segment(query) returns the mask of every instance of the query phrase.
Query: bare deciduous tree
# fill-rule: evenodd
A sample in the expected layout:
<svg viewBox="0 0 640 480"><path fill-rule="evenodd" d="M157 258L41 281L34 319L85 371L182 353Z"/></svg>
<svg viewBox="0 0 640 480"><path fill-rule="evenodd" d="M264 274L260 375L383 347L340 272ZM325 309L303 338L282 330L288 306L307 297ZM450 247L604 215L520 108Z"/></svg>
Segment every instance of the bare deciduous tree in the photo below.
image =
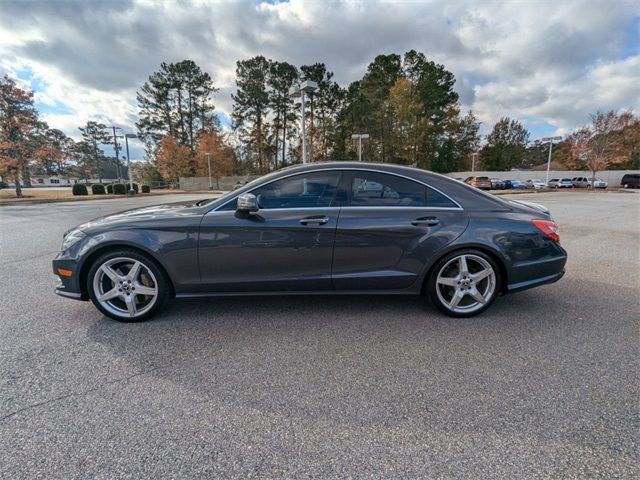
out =
<svg viewBox="0 0 640 480"><path fill-rule="evenodd" d="M572 145L572 156L591 171L591 178L595 178L598 171L605 169L612 163L616 161L621 154L622 130L633 123L635 119L632 113L626 112L619 114L612 110L607 112L597 112L590 116L592 123L574 132L569 138Z"/></svg>

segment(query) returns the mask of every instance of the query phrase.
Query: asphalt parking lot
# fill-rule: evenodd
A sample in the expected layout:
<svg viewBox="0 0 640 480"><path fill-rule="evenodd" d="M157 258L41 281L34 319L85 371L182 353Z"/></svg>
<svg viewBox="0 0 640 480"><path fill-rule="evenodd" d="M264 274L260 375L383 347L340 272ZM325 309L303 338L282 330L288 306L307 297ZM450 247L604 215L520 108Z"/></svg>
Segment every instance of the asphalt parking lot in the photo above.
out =
<svg viewBox="0 0 640 480"><path fill-rule="evenodd" d="M384 297L232 298L175 302L154 321L125 325L103 318L91 304L55 297L50 262L60 246L62 232L90 218L139 205L197 197L175 196L0 207L0 373L0 478L192 478L196 477L367 478L637 478L640 473L638 439L640 428L640 194L558 192L517 196L548 205L561 227L562 243L570 253L566 276L558 283L498 299L491 309L475 319L449 319L417 298Z"/></svg>

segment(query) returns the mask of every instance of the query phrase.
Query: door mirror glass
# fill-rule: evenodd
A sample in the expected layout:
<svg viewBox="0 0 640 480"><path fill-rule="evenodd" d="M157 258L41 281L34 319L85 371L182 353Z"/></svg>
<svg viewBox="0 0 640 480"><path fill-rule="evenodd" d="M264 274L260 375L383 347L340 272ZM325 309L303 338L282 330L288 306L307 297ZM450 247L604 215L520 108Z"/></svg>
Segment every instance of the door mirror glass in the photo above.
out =
<svg viewBox="0 0 640 480"><path fill-rule="evenodd" d="M251 193L245 193L238 196L237 201L237 206L236 210L240 212L255 212L259 211L257 199L255 195Z"/></svg>

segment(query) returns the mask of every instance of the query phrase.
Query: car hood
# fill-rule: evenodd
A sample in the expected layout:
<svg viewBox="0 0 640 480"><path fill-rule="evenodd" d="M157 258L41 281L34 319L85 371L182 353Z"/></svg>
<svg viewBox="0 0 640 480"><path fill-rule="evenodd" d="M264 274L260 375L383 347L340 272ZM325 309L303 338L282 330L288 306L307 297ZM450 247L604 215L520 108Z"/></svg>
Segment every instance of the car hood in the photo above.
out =
<svg viewBox="0 0 640 480"><path fill-rule="evenodd" d="M156 221L160 221L172 218L187 217L197 215L202 215L202 207L192 202L179 202L181 203L165 204L146 207L129 210L97 218L76 227L86 233L91 233L98 230L130 224L135 224L142 223L147 224Z"/></svg>

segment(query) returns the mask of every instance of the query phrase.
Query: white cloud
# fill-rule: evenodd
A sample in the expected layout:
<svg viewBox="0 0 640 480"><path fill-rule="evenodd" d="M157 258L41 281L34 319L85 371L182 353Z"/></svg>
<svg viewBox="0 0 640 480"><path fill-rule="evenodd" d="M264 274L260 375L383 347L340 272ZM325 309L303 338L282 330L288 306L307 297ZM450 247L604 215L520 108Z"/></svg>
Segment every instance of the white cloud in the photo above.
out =
<svg viewBox="0 0 640 480"><path fill-rule="evenodd" d="M162 62L191 58L211 74L220 91L216 97L217 108L229 115L237 60L260 54L299 65L322 60L343 85L362 76L368 63L378 54L417 49L454 72L464 108L472 108L488 126L503 116L533 119L531 123L550 124L563 133L588 120L588 114L597 110L639 108L640 68L638 50L638 27L640 9L635 2L576 1L554 2L407 2L373 1L333 2L293 0L289 2L262 3L246 0L231 2L157 2L153 1L75 2L5 2L0 20L0 73L31 69L39 85L38 101L53 108L46 116L51 125L77 135L77 127L90 119L132 128L136 118L135 91ZM54 109L61 104L69 109L61 113ZM623 57L631 44L632 54Z"/></svg>

